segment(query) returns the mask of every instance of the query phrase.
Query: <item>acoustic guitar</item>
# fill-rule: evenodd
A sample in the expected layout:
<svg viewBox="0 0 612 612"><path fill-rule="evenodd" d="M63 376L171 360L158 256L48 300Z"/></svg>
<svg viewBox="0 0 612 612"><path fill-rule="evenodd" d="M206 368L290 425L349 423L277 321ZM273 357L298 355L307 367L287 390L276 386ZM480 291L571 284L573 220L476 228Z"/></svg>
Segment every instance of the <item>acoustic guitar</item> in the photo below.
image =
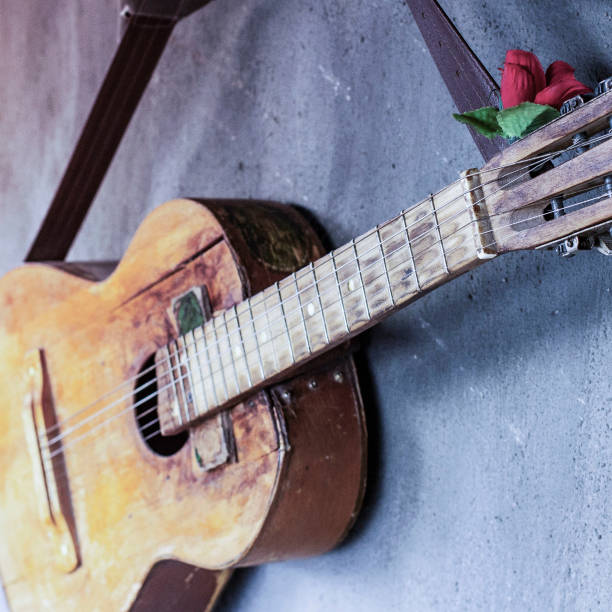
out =
<svg viewBox="0 0 612 612"><path fill-rule="evenodd" d="M457 181L334 251L324 254L315 232L294 208L263 202L172 200L148 215L116 269L104 265L28 264L0 279L0 538L0 569L11 606L17 610L119 610L170 609L163 596L174 576L182 574L184 587L197 580L198 568L219 569L322 553L339 543L356 517L365 486L366 432L358 384L347 343L350 338L447 281L507 251L556 247L565 256L587 247L611 254L612 198L612 79L601 83L593 100L574 99L560 118L511 145L480 169L465 170Z"/></svg>

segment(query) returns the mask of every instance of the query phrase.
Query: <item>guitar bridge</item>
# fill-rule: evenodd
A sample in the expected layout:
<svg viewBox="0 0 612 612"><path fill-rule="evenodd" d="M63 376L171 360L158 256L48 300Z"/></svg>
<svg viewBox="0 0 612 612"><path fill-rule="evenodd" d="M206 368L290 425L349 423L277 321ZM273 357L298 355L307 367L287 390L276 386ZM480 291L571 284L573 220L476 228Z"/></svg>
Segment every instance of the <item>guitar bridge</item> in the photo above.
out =
<svg viewBox="0 0 612 612"><path fill-rule="evenodd" d="M35 491L38 503L41 522L48 536L52 540L57 551L55 565L59 572L70 573L79 567L80 559L76 529L62 444L44 350L40 349L29 353L26 359L26 369L29 385L29 392L24 403L23 415L26 437L33 465Z"/></svg>

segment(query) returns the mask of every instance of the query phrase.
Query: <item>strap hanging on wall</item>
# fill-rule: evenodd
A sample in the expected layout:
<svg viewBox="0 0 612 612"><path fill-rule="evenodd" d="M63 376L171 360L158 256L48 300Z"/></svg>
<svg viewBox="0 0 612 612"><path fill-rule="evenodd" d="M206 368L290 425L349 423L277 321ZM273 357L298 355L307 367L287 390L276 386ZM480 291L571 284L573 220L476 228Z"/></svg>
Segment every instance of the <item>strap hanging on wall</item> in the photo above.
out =
<svg viewBox="0 0 612 612"><path fill-rule="evenodd" d="M135 0L138 4L138 10L134 10L129 3L122 0L120 4L122 20L127 26L121 40L42 225L26 257L26 261L61 260L65 258L98 190L132 116L159 60L174 27L179 19L207 4L211 0Z"/></svg>
<svg viewBox="0 0 612 612"><path fill-rule="evenodd" d="M460 113L484 106L497 106L500 99L499 88L497 84L444 12L436 0L406 0L437 67ZM489 139L468 128L485 161L489 160L505 146L505 141L501 138Z"/></svg>

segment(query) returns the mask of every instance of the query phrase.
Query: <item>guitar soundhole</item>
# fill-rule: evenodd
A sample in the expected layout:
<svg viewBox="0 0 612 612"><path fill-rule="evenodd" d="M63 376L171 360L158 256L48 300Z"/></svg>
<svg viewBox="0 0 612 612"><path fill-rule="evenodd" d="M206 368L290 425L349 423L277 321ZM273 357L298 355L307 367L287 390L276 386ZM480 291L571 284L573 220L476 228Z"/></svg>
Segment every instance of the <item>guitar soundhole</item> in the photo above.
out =
<svg viewBox="0 0 612 612"><path fill-rule="evenodd" d="M188 437L188 431L172 436L162 436L160 431L157 404L157 394L158 390L157 379L154 365L156 356L152 355L142 366L136 383L134 397L134 412L140 435L147 446L155 453L162 456L172 456L181 450L187 441Z"/></svg>

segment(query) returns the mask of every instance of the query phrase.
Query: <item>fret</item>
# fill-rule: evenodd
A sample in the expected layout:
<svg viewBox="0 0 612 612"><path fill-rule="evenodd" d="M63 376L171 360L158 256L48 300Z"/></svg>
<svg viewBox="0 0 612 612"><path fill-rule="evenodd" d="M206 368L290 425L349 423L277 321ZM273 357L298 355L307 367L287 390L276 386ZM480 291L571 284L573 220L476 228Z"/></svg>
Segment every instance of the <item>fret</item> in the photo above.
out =
<svg viewBox="0 0 612 612"><path fill-rule="evenodd" d="M241 331L247 366L250 375L251 385L265 379L265 371L254 321L254 316L250 298L235 306Z"/></svg>
<svg viewBox="0 0 612 612"><path fill-rule="evenodd" d="M223 385L226 400L230 398L228 383L225 373L226 370L223 358L222 349L219 339L219 335L217 329L217 321L221 318L217 315L207 322L204 327L206 340L208 346L214 346L217 354L217 362L213 370L213 377L216 379L220 379Z"/></svg>
<svg viewBox="0 0 612 612"><path fill-rule="evenodd" d="M449 274L455 274L464 271L473 257L474 253L478 253L474 239L474 220L466 206L464 187L463 182L458 182L451 185L434 196L436 203L436 212L444 245Z"/></svg>
<svg viewBox="0 0 612 612"><path fill-rule="evenodd" d="M444 266L445 273L449 274L448 264L444 247L441 230L440 223L439 223L435 205L434 204L434 198L433 194L430 194L429 198L431 205L434 224L437 231L439 246L441 253Z"/></svg>
<svg viewBox="0 0 612 612"><path fill-rule="evenodd" d="M420 289L414 265L413 255L408 239L404 215L400 216L382 225L379 230L385 262L386 271L392 293L394 306L398 306L418 293Z"/></svg>
<svg viewBox="0 0 612 612"><path fill-rule="evenodd" d="M334 277L336 286L337 287L339 300L341 307L344 324L347 333L349 331L349 327L343 298L340 286L340 282L338 276L338 271L336 266L335 255L333 250L330 255L333 268Z"/></svg>
<svg viewBox="0 0 612 612"><path fill-rule="evenodd" d="M312 352L310 345L310 341L308 335L308 331L306 326L306 322L304 316L302 299L300 293L300 287L299 289L297 278L295 272L290 276L292 276L294 282L297 300L298 300L298 308L300 315L301 321L304 331L304 335L307 347L308 354Z"/></svg>
<svg viewBox="0 0 612 612"><path fill-rule="evenodd" d="M404 213L408 229L409 238L411 245L421 288L426 289L439 280L441 276L446 276L444 260L439 244L438 229L428 198Z"/></svg>
<svg viewBox="0 0 612 612"><path fill-rule="evenodd" d="M291 346L291 341L288 331L282 303L280 301L280 295L277 284L268 287L264 292L264 296L266 315L271 337L270 339L275 357L275 373L294 364Z"/></svg>
<svg viewBox="0 0 612 612"><path fill-rule="evenodd" d="M303 322L306 330L309 349L310 353L316 351L329 344L328 336L319 296L319 292L317 287L312 265L311 263L307 268L302 269L295 279L302 315Z"/></svg>
<svg viewBox="0 0 612 612"><path fill-rule="evenodd" d="M384 268L384 273L386 278L387 288L391 302L391 306L395 306L395 301L393 295L389 273L387 265L385 253L383 247L383 243L381 237L380 228L378 225L376 229L380 251L381 256Z"/></svg>
<svg viewBox="0 0 612 612"><path fill-rule="evenodd" d="M207 379L210 383L210 385L214 399L214 403L207 400L207 406L215 406L220 404L220 398L218 393L213 370L213 361L212 361L209 349L209 343L206 337L206 333L205 330L209 327L205 322L204 326L198 327L193 331L200 341L203 346L205 361L208 373ZM202 351L198 348L198 358Z"/></svg>
<svg viewBox="0 0 612 612"><path fill-rule="evenodd" d="M190 419L188 408L188 403L187 394L184 382L185 378L183 371L183 365L179 353L179 346L177 340L173 341L175 360L176 364L172 371L173 373L173 377L179 389L179 394L181 397L178 402L180 411L182 410L185 417L184 422L188 422Z"/></svg>
<svg viewBox="0 0 612 612"><path fill-rule="evenodd" d="M193 419L196 415L195 404L196 400L195 395L195 387L193 377L193 372L187 350L186 336L180 336L176 341L180 351L181 368L185 371L182 377L182 383L186 398L185 411L189 420Z"/></svg>
<svg viewBox="0 0 612 612"><path fill-rule="evenodd" d="M228 338L232 349L234 371L236 372L237 383L239 390L244 390L254 386L249 369L246 349L244 343L243 331L238 318L237 309L236 304L229 309L225 311L224 320L225 318L225 326L228 331Z"/></svg>
<svg viewBox="0 0 612 612"><path fill-rule="evenodd" d="M284 307L289 336L290 336L293 354L295 361L298 361L303 358L309 356L311 352L301 304L300 297L297 292L298 288L294 273L279 282L279 288Z"/></svg>
<svg viewBox="0 0 612 612"><path fill-rule="evenodd" d="M386 269L384 259L381 255L381 245L377 231L373 230L362 236L353 243L355 252L357 256L360 276L363 285L368 307L368 318L370 319L393 307L393 300L388 287Z"/></svg>
<svg viewBox="0 0 612 612"><path fill-rule="evenodd" d="M366 302L365 291L363 287L358 267L353 244L351 243L334 251L336 267L341 295L341 299L345 310L348 326L351 332L369 321L369 313Z"/></svg>
<svg viewBox="0 0 612 612"><path fill-rule="evenodd" d="M224 346L227 345L227 352L230 358L230 364L233 372L233 376L235 383L235 392L231 394L233 395L240 393L241 389L235 358L235 352L241 353L240 348L237 344L232 345L232 337L230 334L227 321L227 313L230 311L224 311L219 318L223 321L223 325L225 330L225 335L221 340ZM234 337L234 344L236 339Z"/></svg>
<svg viewBox="0 0 612 612"><path fill-rule="evenodd" d="M320 308L325 324L327 342L330 343L343 336L349 331L348 323L340 289L340 283L337 276L333 253L322 258L315 263L313 269L318 288L318 297Z"/></svg>
<svg viewBox="0 0 612 612"><path fill-rule="evenodd" d="M266 302L267 302L268 297L265 292L269 293L269 288L264 291L263 307L264 305L265 320L268 332L262 338L262 342L269 342L272 348L273 362L273 371L276 372L280 371L280 364L276 348L276 334L272 327L270 319L270 310Z"/></svg>
<svg viewBox="0 0 612 612"><path fill-rule="evenodd" d="M401 213L401 217L403 224L405 235L407 245L410 252L410 256L412 264L413 275L416 283L417 291L419 292L421 291L421 287L416 266L413 250L410 241L408 226L406 220L406 213L405 211Z"/></svg>
<svg viewBox="0 0 612 612"><path fill-rule="evenodd" d="M265 302L266 291L257 295L255 299L251 299L251 304L254 320L258 349L264 371L264 377L268 377L276 373L274 350L273 333L268 323L267 310Z"/></svg>
<svg viewBox="0 0 612 612"><path fill-rule="evenodd" d="M195 400L194 404L197 414L203 414L208 412L209 406L214 405L214 398L212 392L210 399L208 395L206 382L204 376L200 354L201 350L198 345L200 340L196 334L196 329L200 330L200 339L202 333L199 327L189 332L192 341L190 344L186 339L187 356L191 364L194 364L199 374L199 382L200 392L194 387Z"/></svg>
<svg viewBox="0 0 612 612"><path fill-rule="evenodd" d="M360 285L363 293L364 303L366 310L368 320L371 319L370 312L367 299L366 291L363 280L360 263L355 242L355 238L351 242L354 254L357 271L359 278ZM360 236L360 241L362 238Z"/></svg>
<svg viewBox="0 0 612 612"><path fill-rule="evenodd" d="M166 356L167 369L163 373L163 375L167 376L169 380L163 385L173 391L173 396L171 401L172 405L172 411L181 426L184 422L183 415L181 411L181 408L176 388L176 382L174 376L174 368L170 351L170 346L168 345L162 348L166 351L167 358Z"/></svg>
<svg viewBox="0 0 612 612"><path fill-rule="evenodd" d="M281 316L284 323L285 329L287 336L289 351L290 351L291 365L295 364L295 357L293 349L291 336L289 332L288 324L282 297L280 288L280 284L278 282L273 286L276 288L276 292L278 296L278 302L280 306L281 312Z"/></svg>
<svg viewBox="0 0 612 612"><path fill-rule="evenodd" d="M312 273L314 288L314 292L316 295L321 321L322 319L324 333L325 337L325 344L329 344L329 335L322 302L321 297L320 289L312 261L310 264L310 269Z"/></svg>

